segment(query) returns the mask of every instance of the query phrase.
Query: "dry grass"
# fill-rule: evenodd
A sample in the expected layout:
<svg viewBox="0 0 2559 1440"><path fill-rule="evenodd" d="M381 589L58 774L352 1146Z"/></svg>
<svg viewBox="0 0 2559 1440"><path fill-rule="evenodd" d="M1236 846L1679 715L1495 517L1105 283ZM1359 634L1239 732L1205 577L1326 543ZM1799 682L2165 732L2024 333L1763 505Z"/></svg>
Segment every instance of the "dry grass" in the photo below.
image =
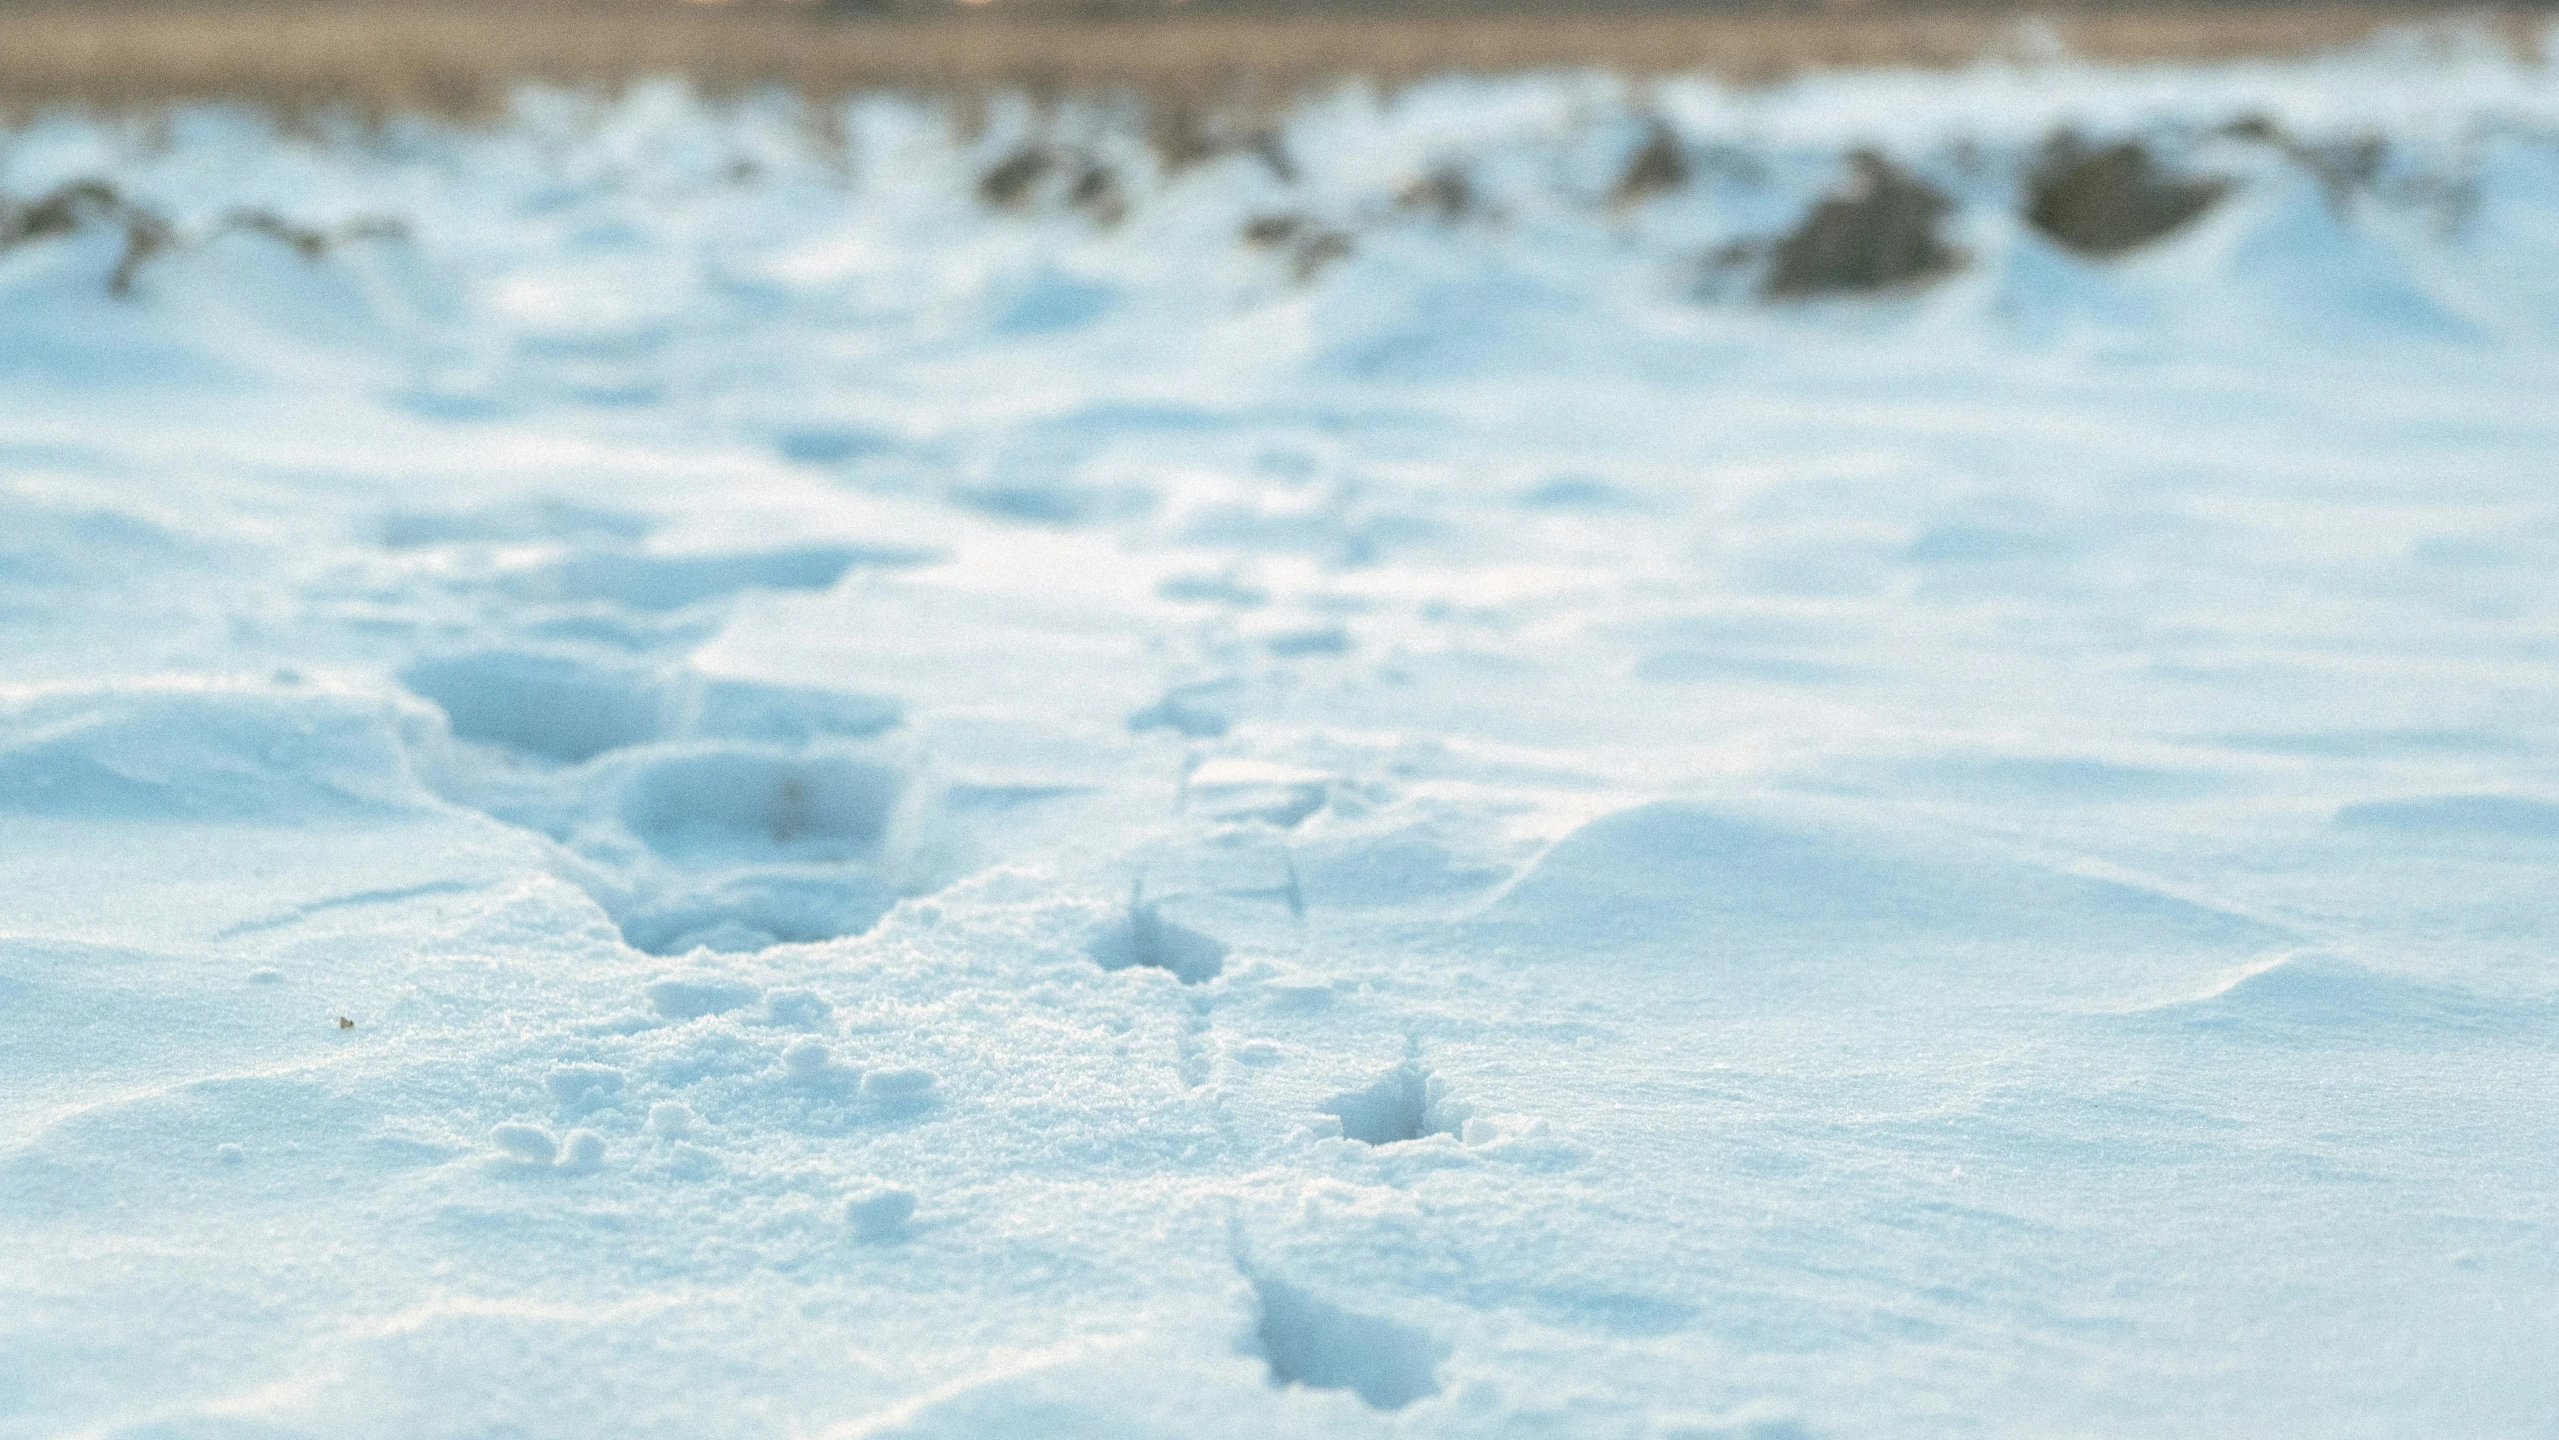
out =
<svg viewBox="0 0 2559 1440"><path fill-rule="evenodd" d="M1555 68L1600 68L1635 77L1694 72L1754 84L1808 69L1962 65L1993 54L2031 57L2056 39L2068 53L2127 62L2309 53L2354 44L2380 28L2460 19L2527 53L2548 24L2548 10L2448 12L2439 7L2298 3L2039 12L1965 10L1406 14L1204 14L1165 18L1052 19L963 16L846 21L787 11L632 5L490 9L222 5L190 8L0 9L0 110L58 106L135 111L187 99L240 99L288 114L421 112L466 119L494 114L514 86L528 80L608 89L650 74L682 74L713 96L779 85L815 99L872 89L970 95L1008 88L1045 96L1123 92L1186 103L1273 104L1314 85L1356 75L1390 86L1449 72L1496 74Z"/></svg>

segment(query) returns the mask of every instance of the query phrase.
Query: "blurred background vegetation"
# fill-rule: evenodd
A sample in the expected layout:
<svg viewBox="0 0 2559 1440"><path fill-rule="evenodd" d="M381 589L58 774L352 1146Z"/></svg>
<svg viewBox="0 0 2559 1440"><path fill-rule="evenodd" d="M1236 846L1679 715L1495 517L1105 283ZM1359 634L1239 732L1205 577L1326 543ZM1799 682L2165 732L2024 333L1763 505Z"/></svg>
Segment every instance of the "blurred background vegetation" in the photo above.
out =
<svg viewBox="0 0 2559 1440"><path fill-rule="evenodd" d="M1351 76L1389 87L1440 74L1598 68L1638 79L1677 72L1757 84L1810 68L1965 65L1985 58L2074 55L2139 62L2294 54L2353 45L2388 27L2455 25L2536 58L2559 11L2550 0L2491 9L2393 1L2228 0L2224 3L2078 3L2024 7L1978 0L1149 0L365 0L0 0L0 112L68 105L107 112L198 99L249 101L280 112L426 113L465 119L490 115L524 81L613 89L643 75L680 74L714 97L779 86L817 100L857 91L1127 95L1150 103L1257 108Z"/></svg>

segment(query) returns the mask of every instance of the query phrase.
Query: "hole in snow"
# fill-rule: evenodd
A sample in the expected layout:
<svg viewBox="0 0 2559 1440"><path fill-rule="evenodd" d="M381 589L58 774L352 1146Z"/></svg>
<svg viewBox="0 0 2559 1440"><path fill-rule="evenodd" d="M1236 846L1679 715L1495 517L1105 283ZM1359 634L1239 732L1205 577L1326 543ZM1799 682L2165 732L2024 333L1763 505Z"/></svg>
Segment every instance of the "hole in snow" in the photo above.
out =
<svg viewBox="0 0 2559 1440"><path fill-rule="evenodd" d="M743 857L780 853L806 860L863 858L877 853L886 838L905 787L905 776L892 766L842 757L795 757L744 750L715 750L661 760L633 776L621 799L622 820L631 833L661 855L725 854Z"/></svg>
<svg viewBox="0 0 2559 1440"><path fill-rule="evenodd" d="M644 891L630 903L606 902L628 945L655 955L684 955L701 948L720 953L754 952L780 943L808 943L867 932L896 902L899 892L887 878L864 873L857 867L828 867L823 874L799 870L749 870L692 883L668 882Z"/></svg>
<svg viewBox="0 0 2559 1440"><path fill-rule="evenodd" d="M1454 1128L1440 1112L1440 1084L1417 1065L1407 1060L1362 1089L1337 1094L1322 1105L1323 1112L1341 1118L1344 1136L1375 1147L1415 1140L1434 1134L1453 1133Z"/></svg>
<svg viewBox="0 0 2559 1440"><path fill-rule="evenodd" d="M782 745L801 745L831 738L865 738L897 726L903 706L888 697L823 688L714 677L697 677L677 691L672 703L671 730L694 736Z"/></svg>
<svg viewBox="0 0 2559 1440"><path fill-rule="evenodd" d="M534 651L490 651L427 661L411 666L401 677L409 689L444 708L456 736L566 763L582 762L604 752L656 739L660 726L660 681L649 671L636 667L594 663L574 656Z"/></svg>
<svg viewBox="0 0 2559 1440"><path fill-rule="evenodd" d="M1169 971L1184 984L1197 984L1216 977L1222 970L1227 947L1215 938L1162 918L1154 905L1143 900L1141 891L1133 887L1127 912L1104 927L1088 944L1088 954L1105 970L1116 971L1138 965Z"/></svg>
<svg viewBox="0 0 2559 1440"><path fill-rule="evenodd" d="M825 590L858 565L902 566L920 563L931 556L909 548L813 545L738 553L670 554L607 550L579 552L516 578L527 598L567 601L600 601L642 611L663 612L725 598L746 589Z"/></svg>
<svg viewBox="0 0 2559 1440"><path fill-rule="evenodd" d="M1385 1319L1347 1311L1294 1286L1265 1278L1253 1278L1257 1315L1249 1352L1266 1360L1273 1386L1297 1384L1326 1389L1350 1389L1373 1408L1394 1410L1440 1390L1433 1371L1444 1351L1426 1333Z"/></svg>

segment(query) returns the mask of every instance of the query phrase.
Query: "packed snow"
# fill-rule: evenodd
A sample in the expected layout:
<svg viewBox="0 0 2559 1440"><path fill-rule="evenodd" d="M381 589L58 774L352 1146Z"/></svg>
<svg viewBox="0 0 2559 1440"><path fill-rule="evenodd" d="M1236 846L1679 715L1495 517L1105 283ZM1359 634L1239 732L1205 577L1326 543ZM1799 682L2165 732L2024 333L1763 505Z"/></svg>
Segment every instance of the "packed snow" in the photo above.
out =
<svg viewBox="0 0 2559 1440"><path fill-rule="evenodd" d="M2559 1408L2559 493L2559 86L2550 70L2464 43L2402 42L2326 61L2155 70L2055 64L1814 78L1760 91L1563 76L1315 96L1272 122L1210 115L1176 146L1132 104L709 103L668 82L611 101L529 91L498 125L276 123L213 107L146 119L35 117L0 143L0 1080L0 1436L184 1440L437 1436L2550 1436ZM1796 295L1806 217L1880 193L1908 199L1910 273ZM2035 177L2135 141L2164 231L2065 244Z"/></svg>

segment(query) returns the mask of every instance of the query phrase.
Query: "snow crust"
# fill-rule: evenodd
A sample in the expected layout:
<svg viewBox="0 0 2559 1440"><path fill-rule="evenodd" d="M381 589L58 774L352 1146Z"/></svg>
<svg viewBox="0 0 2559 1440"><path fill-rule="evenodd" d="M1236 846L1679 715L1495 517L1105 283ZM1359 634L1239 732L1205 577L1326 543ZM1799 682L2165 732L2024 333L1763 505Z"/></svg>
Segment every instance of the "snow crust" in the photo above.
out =
<svg viewBox="0 0 2559 1440"><path fill-rule="evenodd" d="M295 133L216 109L149 125L51 117L0 137L0 194L100 177L189 237L108 295L119 236L88 228L0 255L0 1436L193 1440L337 1436L2546 1435L2559 1408L2558 709L2559 84L2487 52L2413 42L2303 65L1835 76L1754 92L1564 76L1316 100L1267 144L1171 170L1119 109L1001 104L976 132L915 101L710 108L665 85L610 104L534 92L496 129ZM1772 307L1712 257L1790 226L1871 145L1951 197L1963 270L1921 291ZM2021 176L2064 127L2235 182L2197 224L2117 262L2083 261L2022 225ZM1688 183L1624 204L1610 192L1657 125L1684 147ZM1033 142L1075 157L1008 210L979 181ZM316 258L217 220L249 207L339 234ZM1314 264L1240 237L1269 215L1340 237ZM1459 165L1465 205L1399 204L1414 179ZM1109 168L1124 217L1074 202L1075 166Z"/></svg>

